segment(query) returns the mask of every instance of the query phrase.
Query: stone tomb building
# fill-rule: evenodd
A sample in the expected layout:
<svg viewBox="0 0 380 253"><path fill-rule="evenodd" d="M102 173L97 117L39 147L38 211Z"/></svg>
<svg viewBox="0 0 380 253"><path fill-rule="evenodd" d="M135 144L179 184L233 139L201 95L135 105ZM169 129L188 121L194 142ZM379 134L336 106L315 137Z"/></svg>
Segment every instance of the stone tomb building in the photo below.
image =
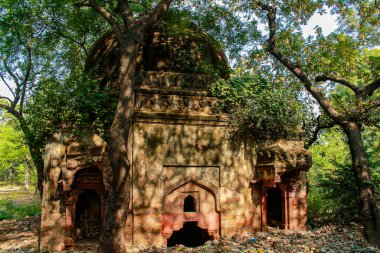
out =
<svg viewBox="0 0 380 253"><path fill-rule="evenodd" d="M212 114L212 108L217 100L207 92L212 79L204 74L198 74L200 68L197 63L202 62L219 70L219 76L226 77L227 62L223 53L211 38L204 34L199 38L166 36L161 29L149 32L146 43L140 53L136 78L136 100L135 117L130 140L132 168L131 173L132 186L130 207L125 231L127 244L142 245L167 245L184 244L188 246L197 246L209 239L235 235L247 231L265 231L269 225L286 229L306 229L307 200L306 173L311 164L311 156L300 141L279 140L275 141L244 140L240 147L232 148L226 137L226 122ZM103 228L112 174L105 140L90 130L86 137L74 138L67 132L56 133L46 148L44 192L42 204L41 248L56 251L73 248L82 240L97 240ZM92 67L97 63L103 76L102 84L114 87L116 43L112 35L106 34L93 47L86 66ZM187 54L184 59L183 52Z"/></svg>

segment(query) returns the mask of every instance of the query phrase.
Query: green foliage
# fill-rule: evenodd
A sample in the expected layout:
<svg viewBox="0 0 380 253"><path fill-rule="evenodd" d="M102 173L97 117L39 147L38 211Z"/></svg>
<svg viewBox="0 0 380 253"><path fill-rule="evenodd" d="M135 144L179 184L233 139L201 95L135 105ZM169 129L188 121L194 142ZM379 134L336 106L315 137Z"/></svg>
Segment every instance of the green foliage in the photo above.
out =
<svg viewBox="0 0 380 253"><path fill-rule="evenodd" d="M39 201L35 201L31 203L19 205L15 205L12 200L8 199L4 199L6 200L0 200L0 221L2 220L21 219L26 217L27 216L32 216L39 215L41 212L41 204Z"/></svg>
<svg viewBox="0 0 380 253"><path fill-rule="evenodd" d="M31 134L37 142L45 143L52 133L58 130L73 130L75 135L90 127L101 134L111 125L116 105L117 96L111 92L108 88L100 87L97 81L92 79L88 76L81 74L76 75L71 75L68 79L61 82L57 80L51 79L42 80L39 86L27 104L25 112L27 113L26 120L32 130Z"/></svg>
<svg viewBox="0 0 380 253"><path fill-rule="evenodd" d="M0 181L5 181L12 180L8 183L19 184L23 184L25 179L25 173L31 174L29 180L31 181L28 183L34 183L36 179L35 173L31 172L33 169L30 156L29 150L24 140L24 134L20 130L17 123L14 118L7 114L4 114L0 123ZM12 178L9 178L10 173L12 173Z"/></svg>
<svg viewBox="0 0 380 253"><path fill-rule="evenodd" d="M259 139L299 138L302 133L301 124L306 111L302 104L298 102L296 96L290 90L280 89L278 85L267 81L263 76L256 76L242 75L244 76L235 77L229 80L222 80L218 81L211 86L211 93L221 99L216 108L219 113L227 113L230 126L230 136L233 141L237 141L249 135Z"/></svg>
<svg viewBox="0 0 380 253"><path fill-rule="evenodd" d="M360 207L358 191L354 173L352 169L351 160L349 150L344 133L338 129L331 129L326 131L310 149L313 157L313 164L308 173L309 181L309 219L311 223L324 223L333 221L339 222L359 220ZM369 166L371 170L373 183L378 194L380 190L380 168L379 155L380 148L379 143L379 133L370 129L366 129L363 134L369 161Z"/></svg>

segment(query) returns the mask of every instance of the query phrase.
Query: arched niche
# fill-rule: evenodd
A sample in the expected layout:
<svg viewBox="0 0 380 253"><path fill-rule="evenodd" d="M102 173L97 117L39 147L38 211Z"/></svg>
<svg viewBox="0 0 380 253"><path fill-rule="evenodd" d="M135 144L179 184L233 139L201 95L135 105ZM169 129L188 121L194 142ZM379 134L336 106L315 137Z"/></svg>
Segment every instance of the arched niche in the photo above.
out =
<svg viewBox="0 0 380 253"><path fill-rule="evenodd" d="M190 175L190 176L185 177L175 184L171 185L168 186L164 191L163 201L164 211L164 213L166 209L165 206L165 202L167 198L167 196L181 187L187 184L192 184L206 190L207 191L214 197L215 209L218 212L220 212L220 192L219 187L216 186L212 183L208 181L202 179L194 175Z"/></svg>
<svg viewBox="0 0 380 253"><path fill-rule="evenodd" d="M191 234L195 238L204 238L200 240L193 241L188 244L194 246L199 243L203 244L207 240L202 240L205 238L219 238L220 234L220 218L219 189L211 183L194 176L190 176L184 178L179 182L168 187L164 193L164 212L162 216L162 234L165 240L167 240L167 245L171 245L171 243L176 242L178 238L187 238L187 235Z"/></svg>
<svg viewBox="0 0 380 253"><path fill-rule="evenodd" d="M104 216L106 208L106 194L103 179L103 174L101 170L95 166L91 166L86 168L82 168L76 171L72 185L71 190L66 192L67 199L66 202L66 229L68 233L74 241L82 239L89 239L98 240L100 234L104 225Z"/></svg>

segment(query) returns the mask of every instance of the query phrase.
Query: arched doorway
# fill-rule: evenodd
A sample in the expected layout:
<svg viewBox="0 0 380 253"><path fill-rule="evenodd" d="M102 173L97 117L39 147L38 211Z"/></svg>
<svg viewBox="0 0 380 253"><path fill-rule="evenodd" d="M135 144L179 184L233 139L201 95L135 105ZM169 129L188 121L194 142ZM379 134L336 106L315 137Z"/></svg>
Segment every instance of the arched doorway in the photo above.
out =
<svg viewBox="0 0 380 253"><path fill-rule="evenodd" d="M101 202L100 197L94 190L90 189L86 189L81 193L79 194L77 203L76 210L75 232L78 240L83 239L92 239L96 240L99 238L101 231Z"/></svg>
<svg viewBox="0 0 380 253"><path fill-rule="evenodd" d="M105 206L104 202L105 194L102 172L97 167L93 166L88 168L82 169L76 172L74 182L72 187L74 190L73 192L74 198L72 210L73 224L74 226L73 233L75 241L86 240L98 240L103 227L103 223Z"/></svg>
<svg viewBox="0 0 380 253"><path fill-rule="evenodd" d="M282 194L281 190L277 187L273 187L267 190L267 225L273 227L283 228L283 207Z"/></svg>
<svg viewBox="0 0 380 253"><path fill-rule="evenodd" d="M203 229L198 226L197 222L185 222L182 228L176 231L175 230L169 239L168 238L167 245L169 247L174 246L178 244L181 244L186 246L187 247L195 247L203 245L208 240L212 239L212 237L208 234L207 229Z"/></svg>

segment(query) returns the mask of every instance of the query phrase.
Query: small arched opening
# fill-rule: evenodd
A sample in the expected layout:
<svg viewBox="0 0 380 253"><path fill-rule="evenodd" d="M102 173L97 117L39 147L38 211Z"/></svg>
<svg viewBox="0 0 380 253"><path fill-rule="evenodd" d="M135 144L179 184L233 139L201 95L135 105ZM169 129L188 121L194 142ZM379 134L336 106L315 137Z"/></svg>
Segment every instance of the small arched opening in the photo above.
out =
<svg viewBox="0 0 380 253"><path fill-rule="evenodd" d="M283 228L283 207L282 194L281 190L277 187L273 187L268 190L267 195L267 225L273 227Z"/></svg>
<svg viewBox="0 0 380 253"><path fill-rule="evenodd" d="M186 212L196 212L196 202L194 197L190 195L188 196L184 199L183 211Z"/></svg>
<svg viewBox="0 0 380 253"><path fill-rule="evenodd" d="M208 233L207 229L203 229L198 226L197 222L185 222L182 228L176 231L174 231L170 238L169 238L167 242L167 246L170 247L180 244L184 245L187 247L195 247L203 245L206 241L214 239Z"/></svg>

